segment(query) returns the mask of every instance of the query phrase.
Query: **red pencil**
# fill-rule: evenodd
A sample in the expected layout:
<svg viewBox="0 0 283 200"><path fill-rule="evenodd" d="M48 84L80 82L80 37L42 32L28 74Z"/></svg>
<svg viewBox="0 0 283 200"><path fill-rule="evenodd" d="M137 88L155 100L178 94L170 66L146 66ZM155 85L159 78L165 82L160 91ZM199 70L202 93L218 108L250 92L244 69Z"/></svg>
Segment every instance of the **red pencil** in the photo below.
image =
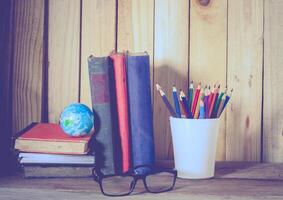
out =
<svg viewBox="0 0 283 200"><path fill-rule="evenodd" d="M199 97L201 87L201 83L200 82L197 88L195 93L192 107L191 112L192 112L192 116L194 116L197 104Z"/></svg>

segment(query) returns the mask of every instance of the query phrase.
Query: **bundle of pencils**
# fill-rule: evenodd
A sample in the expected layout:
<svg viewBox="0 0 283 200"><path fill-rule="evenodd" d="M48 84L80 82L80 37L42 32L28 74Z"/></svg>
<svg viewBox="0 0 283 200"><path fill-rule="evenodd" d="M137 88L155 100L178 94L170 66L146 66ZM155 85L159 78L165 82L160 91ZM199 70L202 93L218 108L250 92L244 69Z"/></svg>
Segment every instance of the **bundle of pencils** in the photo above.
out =
<svg viewBox="0 0 283 200"><path fill-rule="evenodd" d="M219 118L227 105L232 95L233 89L230 90L229 95L227 92L227 86L224 91L220 92L220 84L215 84L212 90L209 86L205 85L203 88L200 82L194 92L194 85L192 80L189 86L188 95L188 99L184 93L181 89L179 93L179 99L178 97L177 88L173 85L172 94L175 109L171 105L165 93L160 85L156 84L157 90L162 98L163 101L171 115L171 116L180 118L182 117L194 119L200 119ZM181 108L179 107L181 103Z"/></svg>

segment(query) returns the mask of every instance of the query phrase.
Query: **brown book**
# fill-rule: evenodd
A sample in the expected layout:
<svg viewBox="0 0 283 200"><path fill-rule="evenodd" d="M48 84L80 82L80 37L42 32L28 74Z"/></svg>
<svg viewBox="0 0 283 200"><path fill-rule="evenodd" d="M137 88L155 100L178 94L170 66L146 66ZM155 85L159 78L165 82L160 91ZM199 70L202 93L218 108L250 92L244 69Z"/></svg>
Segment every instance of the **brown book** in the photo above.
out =
<svg viewBox="0 0 283 200"><path fill-rule="evenodd" d="M87 154L89 147L89 143L92 134L87 135L83 137L72 137L66 134L61 128L59 124L47 123L38 123L32 127L16 138L15 143L15 149L24 152L50 153L63 154Z"/></svg>

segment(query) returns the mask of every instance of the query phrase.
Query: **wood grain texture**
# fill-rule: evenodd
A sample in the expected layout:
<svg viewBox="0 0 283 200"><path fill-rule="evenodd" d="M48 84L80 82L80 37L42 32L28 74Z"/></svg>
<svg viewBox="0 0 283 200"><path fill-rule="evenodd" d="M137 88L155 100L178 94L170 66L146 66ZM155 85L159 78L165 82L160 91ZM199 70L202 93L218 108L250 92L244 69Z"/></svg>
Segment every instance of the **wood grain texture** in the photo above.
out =
<svg viewBox="0 0 283 200"><path fill-rule="evenodd" d="M270 162L283 162L283 115L282 111L283 105L283 92L282 88L283 82L283 60L282 53L283 43L282 39L283 31L283 2L279 0L274 0L270 1L265 1L265 8L264 31L265 37L264 48L264 89L263 120L263 161Z"/></svg>
<svg viewBox="0 0 283 200"><path fill-rule="evenodd" d="M167 95L168 99L172 104L172 86L175 85L178 90L181 89L187 92L188 84L188 48L189 14L189 2L185 0L181 0L177 3L173 0L155 0L155 14L154 59L154 84L159 83ZM173 159L172 139L169 123L169 113L154 86L154 127L155 147L157 158L161 160Z"/></svg>
<svg viewBox="0 0 283 200"><path fill-rule="evenodd" d="M227 76L229 88L233 88L234 90L231 101L227 108L227 123L226 128L227 132L226 137L226 159L235 161L239 160L260 161L261 157L261 127L262 85L262 71L263 49L263 0L253 0L249 1L241 0L236 1L229 1L228 12L228 57Z"/></svg>
<svg viewBox="0 0 283 200"><path fill-rule="evenodd" d="M117 47L118 51L128 50L131 52L142 52L146 51L150 57L150 78L152 82L153 80L153 40L154 34L153 30L154 26L153 22L154 20L154 0L119 0L118 3L118 16L117 31L118 29L117 36ZM152 90L153 93L153 87Z"/></svg>
<svg viewBox="0 0 283 200"><path fill-rule="evenodd" d="M61 113L65 106L71 103L78 102L79 84L79 57L80 51L79 47L80 41L80 0L71 0L73 1L65 0L49 0L49 8L48 43L49 68L48 73L48 96L49 112L48 114L50 122L59 122L60 113Z"/></svg>
<svg viewBox="0 0 283 200"><path fill-rule="evenodd" d="M236 162L232 163L216 163L216 178L205 180L199 180L177 179L176 184L173 190L165 193L161 193L157 195L146 192L142 181L138 181L134 191L131 195L123 197L123 199L131 199L140 200L147 199L160 200L164 199L169 200L185 200L189 199L196 200L201 200L205 199L212 200L220 200L225 199L238 200L278 199L282 199L283 193L283 182L280 176L283 172L283 164L268 164ZM59 199L79 199L83 200L92 199L111 199L101 194L98 184L90 178L86 178L76 179L72 178L64 179L23 179L19 177L11 177L0 180L0 199ZM160 184L161 180L157 179L155 183ZM274 168L276 172L271 172ZM19 196L20 198L15 198Z"/></svg>
<svg viewBox="0 0 283 200"><path fill-rule="evenodd" d="M208 84L213 87L216 82L220 83L223 89L226 85L226 66L227 24L227 0L211 0L206 2L198 0L191 0L190 19L190 66L189 79L195 82L195 87L198 82L202 82L204 84ZM218 137L217 153L216 160L225 160L226 139L225 114L222 114L220 124L220 129Z"/></svg>
<svg viewBox="0 0 283 200"><path fill-rule="evenodd" d="M97 0L82 0L82 26L81 33L82 31L81 46L81 79L80 98L80 102L86 104L91 108L91 101L90 86L87 59L91 54L95 56L108 56L111 51L115 49L115 43L116 11L116 4L115 0L103 0L105 1Z"/></svg>
<svg viewBox="0 0 283 200"><path fill-rule="evenodd" d="M13 51L13 96L12 94L13 102L13 133L17 132L32 122L41 120L42 85L42 76L43 44L43 33L44 11L44 0L15 0L14 10L14 20Z"/></svg>

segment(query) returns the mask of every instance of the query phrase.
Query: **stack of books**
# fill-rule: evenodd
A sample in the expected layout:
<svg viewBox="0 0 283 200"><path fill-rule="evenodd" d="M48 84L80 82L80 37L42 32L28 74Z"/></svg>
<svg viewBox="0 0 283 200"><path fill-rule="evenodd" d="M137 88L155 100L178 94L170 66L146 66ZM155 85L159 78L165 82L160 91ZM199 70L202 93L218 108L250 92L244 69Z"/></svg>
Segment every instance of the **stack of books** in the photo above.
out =
<svg viewBox="0 0 283 200"><path fill-rule="evenodd" d="M17 135L15 141L15 148L18 153L19 151L18 158L19 162L22 167L24 173L24 177L28 178L35 177L90 177L95 163L95 157L90 153L91 146L90 146L92 134L87 135L83 137L72 137L63 132L59 124L47 123L32 123Z"/></svg>

